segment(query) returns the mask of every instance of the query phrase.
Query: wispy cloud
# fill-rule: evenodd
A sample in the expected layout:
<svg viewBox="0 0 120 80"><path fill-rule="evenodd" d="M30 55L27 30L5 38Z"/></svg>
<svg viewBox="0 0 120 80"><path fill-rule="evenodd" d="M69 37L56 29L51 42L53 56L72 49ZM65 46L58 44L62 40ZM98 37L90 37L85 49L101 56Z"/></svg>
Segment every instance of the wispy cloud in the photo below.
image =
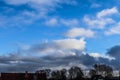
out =
<svg viewBox="0 0 120 80"><path fill-rule="evenodd" d="M111 7L113 8L108 8L96 13L96 15L94 18L93 16L91 17L87 15L86 16L85 15L83 19L86 24L87 24L89 28L94 29L101 29L104 35L106 36L115 35L119 35L120 33L120 29L119 25L120 27L119 20L118 21L119 17L118 16L120 15L119 11L117 7Z"/></svg>
<svg viewBox="0 0 120 80"><path fill-rule="evenodd" d="M119 12L117 8L115 7L114 7L110 9L101 10L103 11L97 13L97 17L100 18L106 17L109 16L116 14L119 14Z"/></svg>
<svg viewBox="0 0 120 80"><path fill-rule="evenodd" d="M62 24L66 26L73 27L81 25L80 24L80 20L76 19L62 19L60 20L61 24Z"/></svg>
<svg viewBox="0 0 120 80"><path fill-rule="evenodd" d="M76 18L69 19L65 19L61 17L53 17L49 19L48 18L45 22L45 25L50 26L59 26L63 25L61 26L72 27L79 26L80 24L80 20L79 20Z"/></svg>
<svg viewBox="0 0 120 80"><path fill-rule="evenodd" d="M52 18L50 19L45 21L45 24L48 26L57 26L59 23L57 18Z"/></svg>
<svg viewBox="0 0 120 80"><path fill-rule="evenodd" d="M77 3L76 0L65 0L67 1L59 0L22 0L18 1L14 0L4 0L2 1L6 4L3 7L4 10L0 13L1 22L0 25L2 27L17 26L22 26L21 24L25 25L23 26L27 25L26 26L33 23L38 20L44 20L49 17L48 13L56 10L56 8L61 7L63 6L61 6L62 4L75 5ZM24 9L20 8L23 7L24 7ZM51 24L53 21L52 19L52 21ZM50 23L49 21L48 23ZM15 14L12 14L13 13Z"/></svg>
<svg viewBox="0 0 120 80"><path fill-rule="evenodd" d="M114 24L116 22L112 17L112 15L116 15L115 14L119 15L119 12L117 8L115 7L114 7L110 9L106 9L101 11L97 13L95 17L93 17L85 16L83 20L85 21L87 25L91 28L104 29L106 26Z"/></svg>
<svg viewBox="0 0 120 80"><path fill-rule="evenodd" d="M114 34L119 35L120 33L120 22L116 23L113 27L110 28L106 31L105 32L106 35L116 35Z"/></svg>
<svg viewBox="0 0 120 80"><path fill-rule="evenodd" d="M91 19L87 16L86 17L85 15L84 20L86 23L90 28L103 29L108 25L113 24L115 21L111 18L105 18L97 19L99 18Z"/></svg>
<svg viewBox="0 0 120 80"><path fill-rule="evenodd" d="M94 37L95 36L95 32L89 29L79 28L74 28L70 29L68 32L67 31L65 35L68 37L74 38L77 37L89 37L87 38Z"/></svg>
<svg viewBox="0 0 120 80"><path fill-rule="evenodd" d="M97 8L101 7L101 5L96 3L93 3L91 6L91 8Z"/></svg>

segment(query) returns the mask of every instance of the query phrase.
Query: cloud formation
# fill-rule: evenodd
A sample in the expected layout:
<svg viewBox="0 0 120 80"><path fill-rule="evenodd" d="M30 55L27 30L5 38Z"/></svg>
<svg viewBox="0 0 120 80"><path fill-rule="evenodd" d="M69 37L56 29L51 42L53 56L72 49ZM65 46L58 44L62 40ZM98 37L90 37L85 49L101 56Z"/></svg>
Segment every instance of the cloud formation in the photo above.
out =
<svg viewBox="0 0 120 80"><path fill-rule="evenodd" d="M14 53L4 56L0 56L0 63L1 71L11 71L9 72L14 71L12 72L17 71L26 71L24 70L34 71L38 69L47 68L51 68L56 67L56 68L61 66L62 67L69 67L76 64L77 65L79 63L78 58L78 56L82 55L86 55L85 54L84 50L86 46L86 43L84 39L82 38L80 39L69 39L55 40L51 42L47 42L39 44L32 45L28 47L27 48L23 46L23 48L22 48L18 51ZM32 67L29 67L30 66ZM14 68L15 67L17 68Z"/></svg>
<svg viewBox="0 0 120 80"><path fill-rule="evenodd" d="M113 8L109 8L103 9L104 10L97 12L95 15L97 16L93 16L85 15L83 19L83 20L87 25L90 29L95 29L103 31L102 32L102 34L104 34L106 36L115 35L119 35L120 33L120 29L119 25L120 27L119 23L120 23L118 19L119 19L119 17L120 13L118 8L116 7L111 7Z"/></svg>
<svg viewBox="0 0 120 80"><path fill-rule="evenodd" d="M22 72L27 70L33 72L31 71L35 71L41 69L49 68L53 69L68 68L72 66L82 66L82 69L87 69L91 68L92 65L96 63L102 63L113 66L115 69L118 68L119 57L119 46L112 47L107 53L107 58L106 55L100 56L102 55L98 55L98 53L92 53L87 54L86 50L85 52L86 44L85 40L81 38L82 39L71 39L55 40L51 42L47 42L39 44L32 45L24 49L24 47L13 53L2 56L1 54L0 59L0 64L1 72L16 72L14 71ZM110 58L113 57L115 58Z"/></svg>

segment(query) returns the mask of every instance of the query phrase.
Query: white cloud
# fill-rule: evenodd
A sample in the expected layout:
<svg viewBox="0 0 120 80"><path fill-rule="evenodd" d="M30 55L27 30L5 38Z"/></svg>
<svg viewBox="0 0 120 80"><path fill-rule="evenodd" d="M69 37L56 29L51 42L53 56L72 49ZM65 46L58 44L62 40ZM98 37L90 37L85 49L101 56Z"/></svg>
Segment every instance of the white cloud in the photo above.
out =
<svg viewBox="0 0 120 80"><path fill-rule="evenodd" d="M89 25L90 28L93 28L104 29L105 26L111 24L115 23L115 21L111 18L103 18L97 19L99 18L91 19L87 16L85 16L84 18L84 22L85 21L87 25Z"/></svg>
<svg viewBox="0 0 120 80"><path fill-rule="evenodd" d="M112 18L113 16L111 15L115 14L119 15L119 12L116 7L114 7L110 9L105 9L97 13L95 17L91 16L93 17L87 16L86 15L83 19L84 21L90 28L103 29L108 25L114 24L116 21Z"/></svg>
<svg viewBox="0 0 120 80"><path fill-rule="evenodd" d="M100 57L102 56L98 53L90 53L89 55L96 58Z"/></svg>
<svg viewBox="0 0 120 80"><path fill-rule="evenodd" d="M97 17L100 18L108 16L115 14L119 14L119 12L117 8L115 7L112 8L103 10L102 11L97 13Z"/></svg>
<svg viewBox="0 0 120 80"><path fill-rule="evenodd" d="M118 24L117 22L114 26L114 27L108 29L108 31L105 31L105 34L108 35L112 35L116 34L120 35L120 21Z"/></svg>
<svg viewBox="0 0 120 80"><path fill-rule="evenodd" d="M45 55L49 56L47 55L54 57L63 57L77 55L84 54L84 52L86 45L86 40L85 42L84 38L79 38L81 39L65 39L55 40L50 42L39 44L28 46L30 47L26 49L26 47L24 50L24 46L20 49L22 49L21 52L26 53L30 54L28 55L33 55L33 57L36 53L37 56L42 56L40 55L45 56ZM35 53L34 55L32 54Z"/></svg>
<svg viewBox="0 0 120 80"><path fill-rule="evenodd" d="M108 55L97 53L89 53L90 56L96 58L96 59L101 58L105 58L111 60L115 58L111 57Z"/></svg>
<svg viewBox="0 0 120 80"><path fill-rule="evenodd" d="M65 35L68 37L74 38L75 37L94 37L95 35L95 34L92 30L88 29L80 28L73 28L69 30Z"/></svg>
<svg viewBox="0 0 120 80"><path fill-rule="evenodd" d="M69 56L76 56L76 53L70 50L56 50L50 54L47 55L55 58L61 58ZM53 55L54 55L54 56L53 57Z"/></svg>
<svg viewBox="0 0 120 80"><path fill-rule="evenodd" d="M66 49L70 50L73 49L80 50L84 50L86 46L86 42L85 42L84 38L80 38L82 39L68 39L58 40L54 41L57 46L62 49Z"/></svg>

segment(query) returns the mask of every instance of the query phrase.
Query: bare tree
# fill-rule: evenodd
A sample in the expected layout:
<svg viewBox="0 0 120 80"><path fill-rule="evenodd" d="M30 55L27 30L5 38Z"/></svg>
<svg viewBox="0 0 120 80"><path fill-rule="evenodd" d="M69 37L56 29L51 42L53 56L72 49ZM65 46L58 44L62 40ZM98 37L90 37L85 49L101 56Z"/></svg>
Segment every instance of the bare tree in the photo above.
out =
<svg viewBox="0 0 120 80"><path fill-rule="evenodd" d="M96 75L96 70L92 69L89 71L89 75L92 76Z"/></svg>
<svg viewBox="0 0 120 80"><path fill-rule="evenodd" d="M95 71L96 71L96 75L97 75L100 74L98 75L108 76L112 76L113 71L112 67L108 66L104 64L96 64L93 66Z"/></svg>
<svg viewBox="0 0 120 80"><path fill-rule="evenodd" d="M80 70L82 69L76 66L73 67L72 66L69 70L69 75L70 79L73 79L78 78L78 79L83 77L84 75L82 70Z"/></svg>

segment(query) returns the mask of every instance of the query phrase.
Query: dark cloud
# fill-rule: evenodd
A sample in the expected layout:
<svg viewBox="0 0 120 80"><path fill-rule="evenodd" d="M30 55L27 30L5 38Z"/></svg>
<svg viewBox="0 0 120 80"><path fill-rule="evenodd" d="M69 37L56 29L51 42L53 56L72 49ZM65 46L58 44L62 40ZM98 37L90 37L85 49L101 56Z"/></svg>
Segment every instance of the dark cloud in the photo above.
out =
<svg viewBox="0 0 120 80"><path fill-rule="evenodd" d="M81 64L88 67L88 68L94 64L97 63L101 63L99 62L106 59L101 58L103 59L97 60L96 59L92 57L87 54L83 54L80 56L75 56L77 55L73 56L59 57L46 56L44 57L22 57L18 59L13 59L15 58L11 56L7 57L4 57L0 58L1 62L0 63L1 67L0 65L1 71L7 72L6 71L8 72L11 71L9 72L14 71L12 72L16 71L20 71L19 72L27 70L30 71L35 71L39 69L48 68L56 67L56 68L58 67L59 69L59 66L64 67L70 67L75 65L75 64L79 66L79 64ZM106 63L108 62L107 58L106 60Z"/></svg>
<svg viewBox="0 0 120 80"><path fill-rule="evenodd" d="M120 45L116 45L118 46L115 46L108 50L107 54L108 54L113 57L118 58L116 57L120 57Z"/></svg>
<svg viewBox="0 0 120 80"><path fill-rule="evenodd" d="M63 50L63 53L59 53L55 52L57 53L54 52L54 54L49 54L47 51L47 55L40 54L40 52L46 52L46 51L50 46L52 44L47 44L46 42L43 46L43 44L34 45L28 49L26 50L17 51L16 53L9 54L4 56L0 56L0 72L16 72L14 71L22 72L27 70L31 72L33 72L40 69L49 68L57 68L59 69L61 67L68 68L72 66L76 65L81 67L82 65L82 69L88 69L92 66L94 65L92 64L99 63L99 64L101 63L113 66L116 69L118 69L120 65L119 63L118 65L119 61L119 58L115 56L119 55L119 48L120 48L118 45L116 48L116 46L110 49L107 53L108 54L116 58L111 60L109 58L101 57L97 57L97 58L93 56L91 56L84 51L80 50L76 50L72 49L72 50L70 49L66 51ZM60 50L62 48L54 47L51 46L51 50L52 49L56 51L56 49ZM70 54L67 52L75 53L75 55L69 55L61 56L65 54ZM34 56L35 55L37 56Z"/></svg>
<svg viewBox="0 0 120 80"><path fill-rule="evenodd" d="M112 64L115 68L120 69L120 45L116 45L118 46L115 46L111 48L108 50L107 54L115 58L115 59L111 61L111 66Z"/></svg>

